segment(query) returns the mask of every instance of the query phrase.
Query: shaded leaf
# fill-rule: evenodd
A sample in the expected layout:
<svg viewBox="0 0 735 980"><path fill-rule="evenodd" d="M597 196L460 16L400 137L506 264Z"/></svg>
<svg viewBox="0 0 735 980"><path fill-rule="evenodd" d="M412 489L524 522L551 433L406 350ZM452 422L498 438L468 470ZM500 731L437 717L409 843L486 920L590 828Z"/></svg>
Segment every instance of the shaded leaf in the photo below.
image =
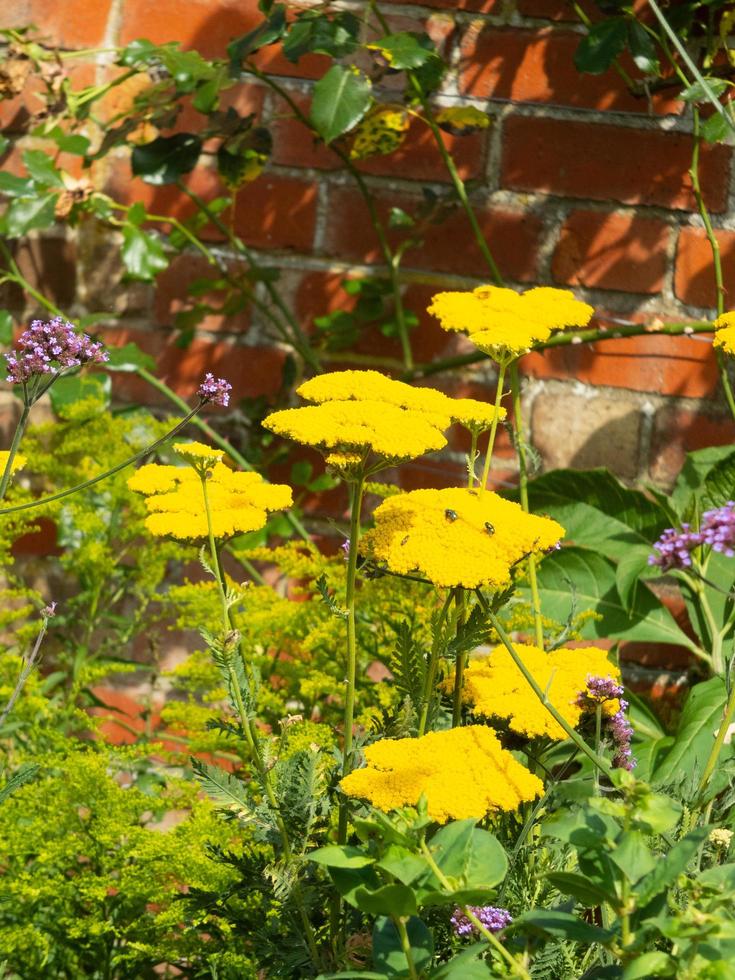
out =
<svg viewBox="0 0 735 980"><path fill-rule="evenodd" d="M354 127L366 113L372 100L372 86L370 80L356 68L335 65L315 84L310 114L311 123L325 142L329 143Z"/></svg>
<svg viewBox="0 0 735 980"><path fill-rule="evenodd" d="M135 146L132 151L131 162L133 174L141 177L145 182L155 185L162 185L176 182L179 178L193 169L200 155L202 144L200 137L190 133L181 133L168 137L159 137L146 144Z"/></svg>
<svg viewBox="0 0 735 980"><path fill-rule="evenodd" d="M574 55L574 63L578 71L593 74L601 74L605 72L625 47L628 36L628 23L626 18L620 17L613 17L601 21L591 27L587 35L581 41Z"/></svg>

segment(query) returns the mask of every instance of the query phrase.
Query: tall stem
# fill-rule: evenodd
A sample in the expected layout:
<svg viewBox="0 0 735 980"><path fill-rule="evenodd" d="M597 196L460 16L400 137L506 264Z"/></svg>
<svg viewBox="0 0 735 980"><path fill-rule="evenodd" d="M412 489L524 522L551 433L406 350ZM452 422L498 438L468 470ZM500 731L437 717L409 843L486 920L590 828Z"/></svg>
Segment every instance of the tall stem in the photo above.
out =
<svg viewBox="0 0 735 980"><path fill-rule="evenodd" d="M507 365L507 361L498 362L498 370L497 385L494 406L496 412L491 424L482 474L480 484L480 493L484 492L487 486L499 419L499 413L503 396L503 390Z"/></svg>
<svg viewBox="0 0 735 980"><path fill-rule="evenodd" d="M529 514L528 481L526 453L524 439L518 365L517 360L512 362L510 369L510 379L513 407L516 448L519 465L519 486L521 506L525 512ZM534 555L529 555L527 561L534 622L535 641L538 649L544 649L544 638L540 599L537 577L536 559Z"/></svg>
<svg viewBox="0 0 735 980"><path fill-rule="evenodd" d="M342 773L344 778L352 769L352 752L357 658L356 641L356 610L355 595L358 549L360 534L360 521L365 479L364 467L361 471L351 488L351 506L349 548L345 600L347 615L347 668L344 716ZM338 840L340 844L344 844L347 836L347 800L343 799L339 810Z"/></svg>
<svg viewBox="0 0 735 980"><path fill-rule="evenodd" d="M400 917L393 917L393 921L396 927L403 952L407 963L409 976L413 980L418 980L418 975L413 958L410 941L404 920Z"/></svg>
<svg viewBox="0 0 735 980"><path fill-rule="evenodd" d="M430 710L434 695L434 687L440 651L444 646L443 639L444 625L452 596L452 590L448 590L447 594L438 618L432 645L424 690L424 697L418 730L419 737L425 734Z"/></svg>
<svg viewBox="0 0 735 980"><path fill-rule="evenodd" d="M468 652L460 647L456 655L455 672L453 694L452 728L459 727L461 723L462 713L462 692L464 673L467 660ZM458 588L455 592L455 600L457 608L456 626L458 632L465 620L465 591Z"/></svg>
<svg viewBox="0 0 735 980"><path fill-rule="evenodd" d="M593 763L606 777L612 778L612 770L605 760L592 749L560 713L553 704L544 690L540 687L516 650L508 635L493 612L481 591L477 590L476 594L500 640L503 644L521 673L539 700L574 743Z"/></svg>
<svg viewBox="0 0 735 980"><path fill-rule="evenodd" d="M26 428L30 411L30 405L24 404L20 417L16 426L3 473L0 479L0 500L4 500L12 473L14 461L23 436Z"/></svg>

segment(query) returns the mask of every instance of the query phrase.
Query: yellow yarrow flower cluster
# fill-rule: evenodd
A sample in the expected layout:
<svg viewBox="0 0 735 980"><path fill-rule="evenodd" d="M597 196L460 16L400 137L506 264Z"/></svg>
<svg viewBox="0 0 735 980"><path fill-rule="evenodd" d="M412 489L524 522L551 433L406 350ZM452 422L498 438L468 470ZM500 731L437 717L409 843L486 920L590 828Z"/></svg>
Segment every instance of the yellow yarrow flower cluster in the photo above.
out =
<svg viewBox="0 0 735 980"><path fill-rule="evenodd" d="M149 464L140 468L127 482L129 488L144 495L149 514L145 521L146 528L155 536L171 536L180 540L187 540L207 537L208 531L204 494L201 478L194 468L154 464ZM215 538L222 538L259 529L266 524L268 512L288 507L292 502L292 492L289 486L266 483L258 473L233 471L219 461L209 468L207 480L207 494L209 501Z"/></svg>
<svg viewBox="0 0 735 980"><path fill-rule="evenodd" d="M202 443L194 442L173 444L173 450L185 460L194 466L197 467L203 464L211 464L221 462L224 456L224 452L213 448Z"/></svg>
<svg viewBox="0 0 735 980"><path fill-rule="evenodd" d="M713 346L732 356L735 356L735 311L731 311L720 316L714 321L715 335L713 341Z"/></svg>
<svg viewBox="0 0 735 980"><path fill-rule="evenodd" d="M470 661L464 675L462 698L480 716L505 720L513 731L531 737L545 736L555 740L564 740L568 735L529 689L528 684L505 647L499 644L489 654ZM620 670L611 663L605 650L594 647L572 649L562 648L547 653L535 646L515 643L514 647L538 684L547 694L552 704L573 728L577 725L585 708L578 703L587 686L588 676L610 677L620 684ZM612 716L620 709L618 699L603 702L603 713ZM445 682L445 689L450 691L453 680Z"/></svg>
<svg viewBox="0 0 735 980"><path fill-rule="evenodd" d="M22 453L17 453L14 458L11 470L11 474L22 468L26 462L26 458ZM9 451L0 451L0 476L4 473L9 457Z"/></svg>
<svg viewBox="0 0 735 980"><path fill-rule="evenodd" d="M429 312L436 316L445 330L467 333L473 344L499 361L523 354L532 348L534 344L548 340L553 331L567 327L582 327L588 324L594 311L592 307L576 299L571 291L547 287L532 288L520 294L511 289L489 285L483 285L470 292L443 292L434 296Z"/></svg>
<svg viewBox="0 0 735 980"><path fill-rule="evenodd" d="M366 767L352 772L341 781L340 788L349 796L365 799L384 813L406 805L415 806L422 795L426 796L429 817L441 824L451 819L481 818L490 813L515 811L521 802L533 800L543 792L543 783L505 750L492 730L484 726L468 726L444 731L431 732L419 738L384 739L365 748Z"/></svg>
<svg viewBox="0 0 735 980"><path fill-rule="evenodd" d="M371 557L386 564L390 570L400 574L418 572L439 586L474 588L484 586L499 589L509 585L511 567L529 553L543 551L555 546L564 534L563 528L551 519L525 513L520 506L493 493L457 488L418 490L388 498L374 511L375 527L364 536L362 547Z"/></svg>

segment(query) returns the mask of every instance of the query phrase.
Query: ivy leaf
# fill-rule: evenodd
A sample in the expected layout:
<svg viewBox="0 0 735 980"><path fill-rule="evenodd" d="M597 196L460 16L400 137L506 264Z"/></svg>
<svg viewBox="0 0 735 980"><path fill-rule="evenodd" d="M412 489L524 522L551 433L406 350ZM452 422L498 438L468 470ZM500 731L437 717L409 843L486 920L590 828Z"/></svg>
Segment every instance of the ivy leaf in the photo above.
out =
<svg viewBox="0 0 735 980"><path fill-rule="evenodd" d="M601 21L594 25L580 43L574 55L574 63L578 71L593 74L602 74L610 67L615 59L624 49L628 36L628 20L623 17L615 17Z"/></svg>
<svg viewBox="0 0 735 980"><path fill-rule="evenodd" d="M329 143L351 129L363 118L369 107L372 99L370 79L357 69L335 65L315 84L310 115L311 122L325 143Z"/></svg>
<svg viewBox="0 0 735 980"><path fill-rule="evenodd" d="M122 259L130 278L146 281L154 280L156 274L166 268L168 264L163 247L159 240L132 224L126 223L123 229L123 244L121 252Z"/></svg>
<svg viewBox="0 0 735 980"><path fill-rule="evenodd" d="M182 133L169 137L158 137L150 143L134 147L131 160L133 174L141 177L148 183L154 185L162 185L176 182L179 178L193 169L198 160L202 146L201 138L191 133Z"/></svg>

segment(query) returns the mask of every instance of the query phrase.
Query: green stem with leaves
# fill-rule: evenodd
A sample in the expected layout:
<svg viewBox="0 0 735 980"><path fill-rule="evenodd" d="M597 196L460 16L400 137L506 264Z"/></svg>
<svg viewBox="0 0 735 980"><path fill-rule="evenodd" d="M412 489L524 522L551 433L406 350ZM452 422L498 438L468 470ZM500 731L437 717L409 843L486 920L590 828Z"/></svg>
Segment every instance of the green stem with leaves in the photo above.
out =
<svg viewBox="0 0 735 980"><path fill-rule="evenodd" d="M484 492L487 486L491 465L494 446L499 420L506 370L509 363L505 360L498 363L498 371L496 392L494 406L495 412L490 429L482 474L480 482L480 493Z"/></svg>
<svg viewBox="0 0 735 980"><path fill-rule="evenodd" d="M419 976L414 961L409 937L404 919L398 915L391 918L396 928L404 955L407 963L409 976L412 980L418 980Z"/></svg>
<svg viewBox="0 0 735 980"><path fill-rule="evenodd" d="M357 658L356 635L356 604L355 599L358 550L360 536L362 503L365 483L365 469L363 464L356 479L351 485L351 506L349 548L345 595L347 633L346 638L346 668L342 767L343 778L351 771L353 762L352 754L356 677ZM347 835L347 801L344 797L340 805L338 829L338 842L344 845Z"/></svg>
<svg viewBox="0 0 735 980"><path fill-rule="evenodd" d="M22 411L16 426L10 448L8 452L8 457L0 481L0 500L4 500L13 470L13 465L22 439L27 426L30 410L30 405L24 404Z"/></svg>
<svg viewBox="0 0 735 980"><path fill-rule="evenodd" d="M425 734L430 710L434 697L434 689L440 652L444 647L444 631L446 618L452 599L452 590L448 590L433 632L432 646L424 688L422 709L418 729L418 736L420 737Z"/></svg>

